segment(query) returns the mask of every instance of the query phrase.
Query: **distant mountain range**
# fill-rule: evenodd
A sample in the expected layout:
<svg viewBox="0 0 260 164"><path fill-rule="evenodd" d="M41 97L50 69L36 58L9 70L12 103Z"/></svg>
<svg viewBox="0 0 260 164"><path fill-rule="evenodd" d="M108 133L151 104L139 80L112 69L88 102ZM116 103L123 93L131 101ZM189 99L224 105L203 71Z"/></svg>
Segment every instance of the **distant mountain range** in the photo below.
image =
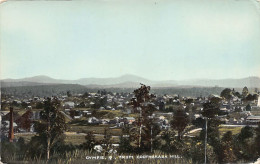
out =
<svg viewBox="0 0 260 164"><path fill-rule="evenodd" d="M217 80L211 79L187 80L183 80L177 81L178 80L164 81L155 81L143 78L138 76L132 75L127 74L119 77L113 78L83 78L76 80L70 80L56 79L46 76L37 76L18 79L7 79L1 80L1 87L26 86L48 85L53 84L77 84L86 86L92 88L109 88L113 87L122 88L135 88L139 87L141 83L148 85L155 88L166 87L212 87L216 86L220 87L241 88L245 86L252 88L260 88L260 77L250 77L238 79L221 79Z"/></svg>

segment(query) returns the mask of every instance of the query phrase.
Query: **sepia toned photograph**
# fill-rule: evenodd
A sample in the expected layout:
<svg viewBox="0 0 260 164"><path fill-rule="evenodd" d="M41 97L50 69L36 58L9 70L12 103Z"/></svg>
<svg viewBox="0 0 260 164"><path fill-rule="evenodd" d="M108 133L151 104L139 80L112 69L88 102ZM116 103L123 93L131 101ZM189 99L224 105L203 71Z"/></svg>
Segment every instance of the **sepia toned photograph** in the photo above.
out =
<svg viewBox="0 0 260 164"><path fill-rule="evenodd" d="M0 81L1 101L0 120L1 124L0 157L0 164L135 164L186 164L237 163L260 164L260 0L20 0L0 0Z"/></svg>

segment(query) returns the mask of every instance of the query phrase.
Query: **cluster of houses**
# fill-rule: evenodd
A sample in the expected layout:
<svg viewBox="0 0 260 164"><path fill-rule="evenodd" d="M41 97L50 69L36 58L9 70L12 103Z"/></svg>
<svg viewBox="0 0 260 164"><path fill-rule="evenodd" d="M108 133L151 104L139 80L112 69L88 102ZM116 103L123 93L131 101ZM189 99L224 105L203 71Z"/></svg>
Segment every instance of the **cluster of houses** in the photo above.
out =
<svg viewBox="0 0 260 164"><path fill-rule="evenodd" d="M137 118L133 117L126 116L132 113L133 113L133 109L129 104L134 95L130 93L90 93L85 96L81 94L75 95L71 97L63 96L57 97L61 102L62 108L62 112L69 120L85 118L89 124L110 124L116 127L122 127L128 124L129 125L137 123ZM188 112L192 110L187 110L187 114L193 119L201 117L201 112L203 109L203 104L210 101L213 98L217 98L221 99L221 103L220 110L223 114L218 116L223 123L236 125L237 124L245 125L250 124L256 124L260 122L260 116L252 114L250 111L260 110L260 96L258 96L258 100L244 102L241 98L234 96L228 101L216 95L210 95L207 97L199 97L195 98L187 97L182 97L178 95L164 95L155 97L153 104L155 106L156 110L152 116L154 119L162 129L166 129L170 127L170 119L172 118L174 111L171 107L181 106L184 109L193 108L194 112ZM2 125L4 124L8 130L9 125L8 120L8 107L13 106L17 109L23 109L21 110L31 111L30 117L23 115L15 114L14 125L15 131L19 132L28 131L34 132L33 126L24 128L21 124L25 117L28 117L31 121L40 119L40 111L45 100L45 98L38 97L34 97L30 99L24 99L22 100L10 97L6 99L2 99L2 103L1 105L2 109L1 113ZM119 110L125 113L126 117L116 117L112 119L104 118L98 118L93 115L93 109L98 110ZM233 113L236 117L231 117ZM85 109L80 111L79 108Z"/></svg>

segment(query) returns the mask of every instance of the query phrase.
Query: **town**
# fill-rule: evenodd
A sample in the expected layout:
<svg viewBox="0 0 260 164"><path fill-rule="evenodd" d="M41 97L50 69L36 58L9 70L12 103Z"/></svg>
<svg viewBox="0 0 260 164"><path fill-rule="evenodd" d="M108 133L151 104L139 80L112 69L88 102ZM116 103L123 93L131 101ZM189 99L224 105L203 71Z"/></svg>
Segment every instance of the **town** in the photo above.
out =
<svg viewBox="0 0 260 164"><path fill-rule="evenodd" d="M226 88L218 95L211 94L206 97L184 97L176 94L166 95L149 94L150 87L143 85L132 93L113 93L102 89L95 93L90 93L86 92L83 94L67 92L66 94L49 98L45 97L18 98L11 95L2 95L1 108L1 115L2 129L1 127L2 140L8 140L12 142L18 142L21 137L25 143L30 143L33 136L39 135L39 130L37 130L37 122L41 122L43 116L41 113L45 110L47 101L57 101L59 105L58 110L64 120L67 127L63 134L65 137L64 142L68 144L83 148L88 140L93 140L93 144L86 149L92 150L98 153L102 153L108 146L108 142L104 143L104 139L108 138L111 145L108 152L118 153L119 152L130 152L132 151L123 149L127 147L123 139L127 139L132 150L143 152L148 151L152 151L161 147L160 141L167 136L168 132L172 132L178 138L196 138L200 137L205 129L206 119L210 121L214 119L219 121L218 127L221 137L230 131L234 135L238 135L243 128L247 127L256 128L260 122L260 99L259 92L257 88L250 92L248 88L244 87L241 93L234 89ZM146 89L148 97L146 101L138 102L138 96L144 96L144 92L140 91ZM139 131L148 134L139 135ZM143 144L143 150L138 149ZM140 137L149 137L144 140ZM150 126L146 125L150 120ZM213 107L212 103L217 105ZM179 153L178 148L175 150Z"/></svg>

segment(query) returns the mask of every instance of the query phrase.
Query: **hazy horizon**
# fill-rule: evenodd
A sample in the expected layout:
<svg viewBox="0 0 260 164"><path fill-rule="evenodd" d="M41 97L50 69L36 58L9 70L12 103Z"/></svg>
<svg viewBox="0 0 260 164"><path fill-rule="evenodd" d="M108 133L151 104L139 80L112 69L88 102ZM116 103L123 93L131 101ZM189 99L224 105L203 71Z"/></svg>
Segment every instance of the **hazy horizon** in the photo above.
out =
<svg viewBox="0 0 260 164"><path fill-rule="evenodd" d="M38 75L25 77L17 78L10 78L0 79L2 80L15 79L13 80L18 79L30 78L37 77L46 77L55 79L60 80L76 80L88 78L98 79L107 78L118 78L126 76L133 76L141 78L148 80L157 81L168 81L166 80L162 80L158 79L156 80L150 79L145 77L132 74L122 74L124 75L109 77L82 77L74 79L72 79L56 78L51 76L45 75ZM173 81L177 80L176 81L195 80L218 80L235 79L240 79L256 77L256 78L260 78L259 76L247 76L249 77L233 78L223 78L219 79L203 78L186 79L169 79L169 81L173 80Z"/></svg>
<svg viewBox="0 0 260 164"><path fill-rule="evenodd" d="M157 1L143 0L87 0L85 1L8 1L0 4L0 29L1 79L11 78L16 79L41 75L45 75L57 79L73 80L83 78L104 78L117 77L129 74L142 77L151 80L177 80L200 79L237 79L255 76L260 77L260 17L259 2L252 0L214 0L210 1L198 0L186 0L182 1L162 0Z"/></svg>

